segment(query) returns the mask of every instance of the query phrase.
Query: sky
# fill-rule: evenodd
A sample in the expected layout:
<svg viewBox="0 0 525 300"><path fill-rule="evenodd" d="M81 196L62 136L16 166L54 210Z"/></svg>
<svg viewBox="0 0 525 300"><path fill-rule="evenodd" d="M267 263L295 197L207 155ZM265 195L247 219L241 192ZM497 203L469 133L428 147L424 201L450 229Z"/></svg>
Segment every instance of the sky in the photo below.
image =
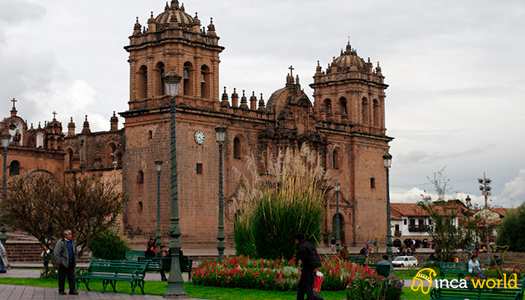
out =
<svg viewBox="0 0 525 300"><path fill-rule="evenodd" d="M525 0L404 1L372 0L367 1L307 0L187 0L184 4L188 13L198 12L204 26L212 16L225 51L221 54L220 85L264 93L266 100L271 92L283 86L289 65L294 65L308 94L313 92L306 85L311 83L317 60L325 67L349 40L360 56L379 62L388 83L386 117L388 134L396 139L391 144L391 152L394 158L391 173L392 201L397 202L411 202L421 200L421 194L435 196L427 178L441 169L451 184L446 197L464 199L468 193L476 201L481 201L477 179L485 172L492 181L493 193L490 204L495 206L516 207L525 201L525 56ZM79 127L87 113L92 130L108 130L112 111L126 111L129 97L129 67L124 46L128 43L136 15L144 25L152 10L156 15L164 9L164 2L153 0L104 1L98 0L0 0L0 113L7 117L11 104L10 99L16 96L19 114L31 124L51 120L53 110L64 126L72 116Z"/></svg>

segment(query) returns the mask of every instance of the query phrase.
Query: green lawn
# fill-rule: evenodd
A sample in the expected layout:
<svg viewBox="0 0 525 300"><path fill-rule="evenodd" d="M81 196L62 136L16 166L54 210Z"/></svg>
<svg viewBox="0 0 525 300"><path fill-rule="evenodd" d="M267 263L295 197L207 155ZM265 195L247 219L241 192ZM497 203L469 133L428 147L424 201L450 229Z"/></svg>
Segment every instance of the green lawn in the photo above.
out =
<svg viewBox="0 0 525 300"><path fill-rule="evenodd" d="M215 300L240 300L244 299L255 300L291 300L295 299L295 292L289 292L267 291L243 289L195 286L187 282L185 289L189 296L197 298ZM56 288L57 284L56 280L48 279L34 279L6 278L0 278L0 284L13 285L23 285L52 288ZM152 295L163 295L167 283L158 281L147 281L145 287L145 293ZM338 300L345 299L345 291L336 292L326 291L322 293L323 298L327 300ZM423 300L430 299L420 294L414 293L405 287L403 300ZM117 291L124 293L130 293L129 285L124 282L117 283ZM102 286L100 282L95 282L91 284L92 290L98 291L102 291ZM85 290L83 284L80 289Z"/></svg>

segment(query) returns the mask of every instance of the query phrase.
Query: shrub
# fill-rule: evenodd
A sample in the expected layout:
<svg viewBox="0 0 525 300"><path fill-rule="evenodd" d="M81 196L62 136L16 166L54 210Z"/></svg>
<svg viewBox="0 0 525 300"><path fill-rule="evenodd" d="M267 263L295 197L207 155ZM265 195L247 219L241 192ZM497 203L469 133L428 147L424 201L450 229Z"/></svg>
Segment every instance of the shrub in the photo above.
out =
<svg viewBox="0 0 525 300"><path fill-rule="evenodd" d="M90 243L90 248L92 252L92 256L96 258L111 260L118 260L125 259L126 253L129 249L127 245L117 234L112 231L107 230L102 232L96 236Z"/></svg>
<svg viewBox="0 0 525 300"><path fill-rule="evenodd" d="M347 299L356 300L399 300L402 294L403 282L399 280L391 278L384 280L372 277L368 278L359 278L353 281L348 285L347 292Z"/></svg>
<svg viewBox="0 0 525 300"><path fill-rule="evenodd" d="M256 250L254 237L252 232L250 223L246 219L236 218L234 225L234 239L236 251L236 254L244 256L255 257L256 255Z"/></svg>
<svg viewBox="0 0 525 300"><path fill-rule="evenodd" d="M278 157L268 166L267 175L263 178L256 173L258 169L253 158L250 160L248 169L254 172L249 179L243 178L241 186L236 198L238 214L236 236L236 247L239 254L253 255L252 240L255 248L256 257L271 258L282 258L290 259L295 253L294 237L297 233L301 233L316 244L320 240L323 209L326 188L325 174L321 166L319 157L310 151L308 147L302 147L300 151L287 150L279 153Z"/></svg>

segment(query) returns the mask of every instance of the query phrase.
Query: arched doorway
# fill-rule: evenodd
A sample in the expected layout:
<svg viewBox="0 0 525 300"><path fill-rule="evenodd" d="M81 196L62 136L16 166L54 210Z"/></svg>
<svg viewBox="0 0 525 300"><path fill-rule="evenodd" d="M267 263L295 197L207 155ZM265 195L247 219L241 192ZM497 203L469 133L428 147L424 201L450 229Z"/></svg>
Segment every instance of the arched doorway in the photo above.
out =
<svg viewBox="0 0 525 300"><path fill-rule="evenodd" d="M336 237L337 227L337 219L339 216L339 227L340 233L341 245L346 245L345 232L344 230L345 226L345 221L343 216L340 212L339 214L334 214L332 220L332 228L333 236L334 240Z"/></svg>

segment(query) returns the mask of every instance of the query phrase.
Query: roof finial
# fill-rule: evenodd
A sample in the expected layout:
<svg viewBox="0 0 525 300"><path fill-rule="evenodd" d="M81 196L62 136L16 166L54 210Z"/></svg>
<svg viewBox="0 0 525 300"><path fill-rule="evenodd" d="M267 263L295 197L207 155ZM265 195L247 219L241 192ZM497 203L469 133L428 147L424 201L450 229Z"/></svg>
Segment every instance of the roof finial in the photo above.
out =
<svg viewBox="0 0 525 300"><path fill-rule="evenodd" d="M179 1L177 0L172 0L171 3L171 7L177 9L179 8Z"/></svg>
<svg viewBox="0 0 525 300"><path fill-rule="evenodd" d="M184 2L183 4L182 2L180 9L184 12L185 12Z"/></svg>
<svg viewBox="0 0 525 300"><path fill-rule="evenodd" d="M53 116L53 121L56 121L56 115L57 115L56 111L54 111L52 112Z"/></svg>
<svg viewBox="0 0 525 300"><path fill-rule="evenodd" d="M169 10L169 5L167 1L166 0L165 11Z"/></svg>
<svg viewBox="0 0 525 300"><path fill-rule="evenodd" d="M290 72L290 76L293 77L293 71L295 68L291 65L289 68Z"/></svg>
<svg viewBox="0 0 525 300"><path fill-rule="evenodd" d="M263 99L263 93L260 93L260 98L258 103L258 107L260 111L264 110L265 106L265 103Z"/></svg>

